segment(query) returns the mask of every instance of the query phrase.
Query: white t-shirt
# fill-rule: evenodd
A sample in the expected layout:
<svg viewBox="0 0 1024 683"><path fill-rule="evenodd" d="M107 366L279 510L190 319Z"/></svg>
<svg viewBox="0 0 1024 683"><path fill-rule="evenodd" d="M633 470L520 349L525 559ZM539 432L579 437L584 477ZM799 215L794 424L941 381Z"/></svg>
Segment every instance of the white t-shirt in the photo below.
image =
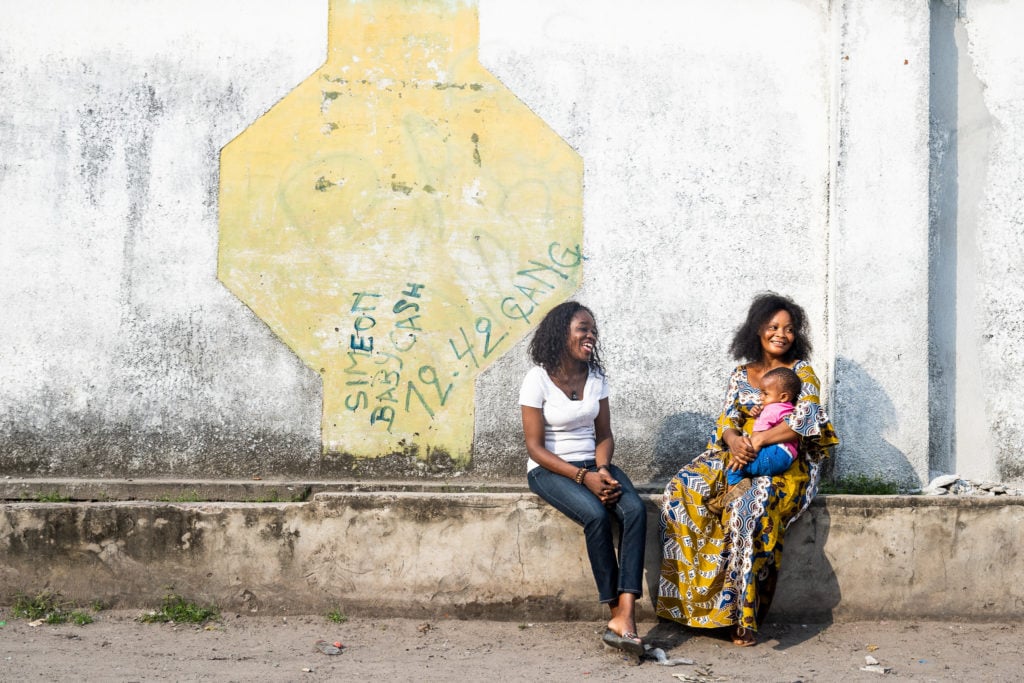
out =
<svg viewBox="0 0 1024 683"><path fill-rule="evenodd" d="M519 405L542 409L545 433L545 448L566 461L575 462L594 458L596 449L595 422L599 412L599 401L610 396L606 378L593 369L587 379L581 400L573 401L554 384L543 367L535 366L527 374L521 387ZM539 466L532 459L528 459L527 472Z"/></svg>

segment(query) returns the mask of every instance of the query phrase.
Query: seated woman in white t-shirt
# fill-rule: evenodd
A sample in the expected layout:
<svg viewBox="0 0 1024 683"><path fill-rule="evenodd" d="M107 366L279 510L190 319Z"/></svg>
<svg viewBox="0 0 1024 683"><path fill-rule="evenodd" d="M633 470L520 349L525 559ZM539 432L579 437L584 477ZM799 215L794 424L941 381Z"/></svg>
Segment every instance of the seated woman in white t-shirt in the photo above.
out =
<svg viewBox="0 0 1024 683"><path fill-rule="evenodd" d="M598 353L598 333L593 314L583 305L570 301L555 307L541 322L530 343L530 354L536 365L526 375L519 395L527 454L529 489L584 528L587 550L599 595L599 601L608 604L612 613L603 640L606 644L638 656L644 652L642 640L636 635L635 602L641 596L646 529L646 509L626 474L611 463L614 447L608 398L608 385ZM613 519L618 519L620 532L618 559L613 541Z"/></svg>

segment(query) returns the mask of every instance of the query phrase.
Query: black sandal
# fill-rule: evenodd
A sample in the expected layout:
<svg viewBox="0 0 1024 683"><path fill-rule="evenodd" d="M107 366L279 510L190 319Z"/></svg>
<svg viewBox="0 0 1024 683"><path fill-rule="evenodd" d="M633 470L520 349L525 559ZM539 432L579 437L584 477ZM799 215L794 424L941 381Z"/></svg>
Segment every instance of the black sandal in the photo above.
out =
<svg viewBox="0 0 1024 683"><path fill-rule="evenodd" d="M609 628L603 634L602 640L606 647L615 648L634 656L639 657L643 655L644 649L641 639L634 632L625 632L620 636Z"/></svg>

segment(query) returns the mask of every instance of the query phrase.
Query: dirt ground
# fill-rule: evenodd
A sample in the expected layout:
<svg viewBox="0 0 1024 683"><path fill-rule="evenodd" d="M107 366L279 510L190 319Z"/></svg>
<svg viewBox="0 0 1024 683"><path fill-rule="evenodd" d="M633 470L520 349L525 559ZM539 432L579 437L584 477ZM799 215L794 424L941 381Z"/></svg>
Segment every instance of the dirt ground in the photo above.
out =
<svg viewBox="0 0 1024 683"><path fill-rule="evenodd" d="M936 622L855 622L824 625L767 624L756 647L737 648L714 632L690 630L666 623L643 623L641 631L652 645L663 647L669 658L691 658L695 664L667 667L646 660L637 665L600 646L601 622L526 623L438 619L431 621L355 618L336 624L321 616L277 617L227 614L205 626L140 623L136 611L100 611L91 625L34 625L0 610L0 680L172 681L319 681L338 680L409 681L692 681L706 683L721 681L881 681L887 679L930 681L1019 681L1024 674L1019 625ZM340 655L324 655L315 644L320 640L343 643ZM870 655L886 673L861 670Z"/></svg>

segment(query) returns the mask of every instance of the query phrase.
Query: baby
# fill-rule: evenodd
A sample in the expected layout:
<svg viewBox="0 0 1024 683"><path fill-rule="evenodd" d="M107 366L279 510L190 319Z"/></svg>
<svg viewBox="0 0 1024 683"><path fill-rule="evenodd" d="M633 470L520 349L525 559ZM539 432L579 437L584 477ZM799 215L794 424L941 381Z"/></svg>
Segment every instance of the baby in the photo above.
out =
<svg viewBox="0 0 1024 683"><path fill-rule="evenodd" d="M750 488L750 477L779 475L790 467L797 456L797 444L796 440L765 446L759 450L755 459L737 470L727 470L727 482L729 486L726 492L709 501L706 507L717 515L730 503ZM766 372L762 378L762 405L753 427L754 433L764 432L776 426L795 410L793 403L800 393L802 382L796 373L789 368L781 367Z"/></svg>

